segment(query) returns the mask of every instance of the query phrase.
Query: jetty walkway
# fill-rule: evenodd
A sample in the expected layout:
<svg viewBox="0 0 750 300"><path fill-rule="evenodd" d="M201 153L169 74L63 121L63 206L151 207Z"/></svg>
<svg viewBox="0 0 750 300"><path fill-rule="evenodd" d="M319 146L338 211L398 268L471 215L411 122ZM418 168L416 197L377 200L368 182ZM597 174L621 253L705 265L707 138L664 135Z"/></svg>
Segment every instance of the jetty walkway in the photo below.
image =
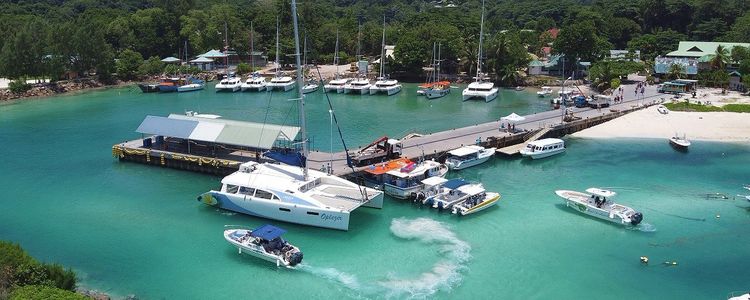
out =
<svg viewBox="0 0 750 300"><path fill-rule="evenodd" d="M644 94L635 94L636 85L624 85L624 100L618 103L612 103L610 107L598 109L590 108L568 108L576 119L563 121L564 108L526 115L523 121L515 122L513 131L508 130L508 122L503 120L498 115L498 120L479 124L432 133L410 133L402 141L402 157L413 159L441 159L449 151L467 145L478 144L487 147L496 147L499 153L514 156L527 140L545 137L560 137L610 120L632 111L654 104L669 96L657 93L655 85L646 87ZM256 152L236 151L222 154L207 152L203 153L193 150L190 155L183 151L169 151L142 147L143 140L135 140L113 145L113 155L122 160L192 171L222 175L228 174L236 170L242 162L261 159ZM309 154L307 161L311 169L326 170L330 168L334 174L344 176L360 171L365 167L349 168L346 163L346 153L342 151L334 153L314 151ZM548 96L538 101L551 101ZM350 149L349 153L355 153L360 149ZM502 97L494 101L503 101ZM172 150L180 147L168 147Z"/></svg>

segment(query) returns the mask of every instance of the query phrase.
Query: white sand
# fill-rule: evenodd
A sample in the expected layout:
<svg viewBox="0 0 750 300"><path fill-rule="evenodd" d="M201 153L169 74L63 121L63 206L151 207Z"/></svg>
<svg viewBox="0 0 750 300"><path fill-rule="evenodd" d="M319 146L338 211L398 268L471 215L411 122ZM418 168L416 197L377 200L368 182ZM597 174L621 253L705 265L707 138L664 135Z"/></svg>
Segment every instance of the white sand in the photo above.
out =
<svg viewBox="0 0 750 300"><path fill-rule="evenodd" d="M681 112L671 111L665 115L658 112L655 105L643 110L637 111L582 131L572 134L576 137L595 138L649 138L666 139L678 133L681 137L684 133L689 140L719 141L726 142L750 142L750 113L714 112Z"/></svg>

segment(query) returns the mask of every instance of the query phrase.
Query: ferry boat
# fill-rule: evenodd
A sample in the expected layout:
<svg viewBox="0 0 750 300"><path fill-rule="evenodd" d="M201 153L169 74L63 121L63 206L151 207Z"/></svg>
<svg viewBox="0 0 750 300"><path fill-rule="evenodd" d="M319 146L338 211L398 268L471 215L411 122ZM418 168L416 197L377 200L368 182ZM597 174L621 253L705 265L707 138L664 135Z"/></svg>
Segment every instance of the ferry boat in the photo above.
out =
<svg viewBox="0 0 750 300"><path fill-rule="evenodd" d="M468 215L474 213L484 210L494 205L499 201L501 197L499 193L491 192L484 192L472 196L466 199L455 204L452 209L452 214L464 215Z"/></svg>
<svg viewBox="0 0 750 300"><path fill-rule="evenodd" d="M238 248L238 251L241 255L243 252L255 257L271 262L275 262L277 267L281 266L292 268L301 262L303 258L303 253L295 246L287 242L281 237L286 231L278 227L266 224L252 230L243 226L231 225L225 225L225 229L223 234L226 241Z"/></svg>
<svg viewBox="0 0 750 300"><path fill-rule="evenodd" d="M383 200L383 193L377 190L361 186L331 174L309 169L305 163L301 168L297 166L251 162L240 164L239 170L223 178L221 189L207 192L199 196L197 200L209 205L253 216L312 226L344 230L348 230L350 214L353 210L361 206L382 208ZM297 76L297 104L300 112L301 158L307 158L309 154L303 95L301 89L302 73L299 52L299 44L296 7L296 1L292 0L292 17L294 24Z"/></svg>
<svg viewBox="0 0 750 300"><path fill-rule="evenodd" d="M481 183L473 183L459 179L453 179L455 180L450 180L443 185L443 191L425 200L425 204L432 203L432 208L443 209L451 209L454 205L462 202L466 200L471 200L471 202L478 200L484 201L487 194L484 187Z"/></svg>
<svg viewBox="0 0 750 300"><path fill-rule="evenodd" d="M232 74L231 74L226 78L222 79L219 83L215 85L215 88L216 92L235 92L241 89L242 82L241 82L240 78L236 77Z"/></svg>
<svg viewBox="0 0 750 300"><path fill-rule="evenodd" d="M679 137L676 133L675 135L669 138L669 142L675 149L685 151L683 150L687 150L691 143L683 134L683 137Z"/></svg>
<svg viewBox="0 0 750 300"><path fill-rule="evenodd" d="M405 167L390 170L382 174L382 190L388 195L400 199L407 199L415 197L418 192L422 190L423 186L421 181L427 178L436 176L440 177L444 177L448 171L447 166L433 160L426 160L418 163L410 162Z"/></svg>
<svg viewBox="0 0 750 300"><path fill-rule="evenodd" d="M552 138L547 138L529 142L524 148L520 150L520 154L525 157L529 157L533 159L538 159L543 158L562 153L565 151L564 141L560 139Z"/></svg>
<svg viewBox="0 0 750 300"><path fill-rule="evenodd" d="M460 170L486 162L495 152L496 148L486 148L476 145L469 145L448 152L449 156L446 160L445 164L452 170Z"/></svg>
<svg viewBox="0 0 750 300"><path fill-rule="evenodd" d="M619 224L630 226L636 226L642 221L643 217L642 213L638 212L631 208L623 205L612 202L611 200L616 194L615 192L597 188L588 188L585 193L567 190L558 190L554 192L565 200L566 206L570 207L584 214Z"/></svg>
<svg viewBox="0 0 750 300"><path fill-rule="evenodd" d="M249 77L247 79L241 86L241 91L255 91L260 92L266 90L267 83L266 78L262 76L256 71Z"/></svg>
<svg viewBox="0 0 750 300"><path fill-rule="evenodd" d="M540 91L537 91L537 95L540 97L545 97L552 94L552 88L548 86L542 86Z"/></svg>
<svg viewBox="0 0 750 300"><path fill-rule="evenodd" d="M477 75L474 82L470 83L467 88L462 91L463 101L478 98L483 100L486 102L490 102L496 99L498 94L498 88L494 87L494 83L484 81L485 74L481 73L482 67L482 60L483 56L482 49L483 40L484 2L482 2L482 10L480 26L480 38L478 50L477 71Z"/></svg>

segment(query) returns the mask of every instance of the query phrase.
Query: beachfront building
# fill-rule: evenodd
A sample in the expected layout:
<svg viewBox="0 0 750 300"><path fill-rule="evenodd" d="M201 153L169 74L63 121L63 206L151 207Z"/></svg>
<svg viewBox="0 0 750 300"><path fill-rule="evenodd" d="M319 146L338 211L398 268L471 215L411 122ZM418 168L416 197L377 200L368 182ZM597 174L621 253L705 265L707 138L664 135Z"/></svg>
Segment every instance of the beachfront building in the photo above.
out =
<svg viewBox="0 0 750 300"><path fill-rule="evenodd" d="M563 63L566 63L566 59L564 55L560 54L554 54L545 59L541 58L538 60L532 60L528 65L528 75L543 75L562 76L563 69ZM587 71L591 64L587 62L578 61L576 65L571 66L571 64L567 63L566 67L570 69L565 70L566 74L576 73L574 78L581 78L586 76Z"/></svg>
<svg viewBox="0 0 750 300"><path fill-rule="evenodd" d="M729 81L728 86L729 90L742 91L746 91L747 87L742 83L742 74L737 71L733 71L729 73Z"/></svg>
<svg viewBox="0 0 750 300"><path fill-rule="evenodd" d="M698 74L698 70L710 69L710 62L716 52L719 45L723 46L731 53L732 48L736 46L749 47L750 43L737 43L681 41L677 50L671 52L664 56L660 56L655 59L654 71L657 76L663 76L668 74L672 65L677 65L681 66L684 74L691 78Z"/></svg>

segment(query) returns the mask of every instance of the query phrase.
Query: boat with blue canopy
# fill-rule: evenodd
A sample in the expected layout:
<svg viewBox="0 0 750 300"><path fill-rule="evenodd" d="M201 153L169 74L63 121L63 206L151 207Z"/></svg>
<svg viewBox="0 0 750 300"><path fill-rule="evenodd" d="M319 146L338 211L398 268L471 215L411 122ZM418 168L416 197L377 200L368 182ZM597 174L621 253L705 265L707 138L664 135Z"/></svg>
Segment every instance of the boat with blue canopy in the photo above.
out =
<svg viewBox="0 0 750 300"><path fill-rule="evenodd" d="M287 230L271 225L267 224L254 229L236 225L225 225L224 238L231 244L237 247L240 254L244 252L251 255L271 262L275 262L277 266L283 266L288 268L292 268L301 262L303 258L303 253L295 246L287 242L281 237Z"/></svg>

